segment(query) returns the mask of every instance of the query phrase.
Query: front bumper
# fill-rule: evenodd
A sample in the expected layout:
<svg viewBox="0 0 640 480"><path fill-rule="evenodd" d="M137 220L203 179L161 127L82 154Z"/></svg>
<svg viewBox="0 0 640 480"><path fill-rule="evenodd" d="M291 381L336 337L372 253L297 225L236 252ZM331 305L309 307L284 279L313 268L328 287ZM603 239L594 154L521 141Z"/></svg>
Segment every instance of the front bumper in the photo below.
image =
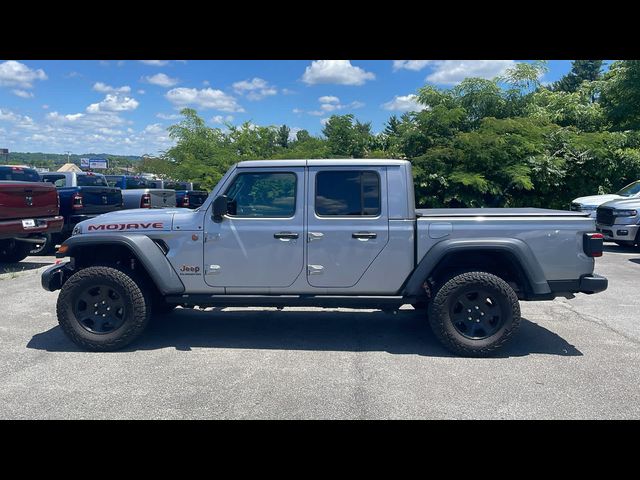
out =
<svg viewBox="0 0 640 480"><path fill-rule="evenodd" d="M74 272L71 262L65 262L60 264L54 265L46 269L41 276L41 284L44 289L52 292L61 288L66 281Z"/></svg>
<svg viewBox="0 0 640 480"><path fill-rule="evenodd" d="M60 232L63 227L64 219L62 216L53 216L55 217L36 218L34 219L35 223L35 227L24 227L21 219L17 219L0 222L0 239L28 237L39 234Z"/></svg>
<svg viewBox="0 0 640 480"><path fill-rule="evenodd" d="M637 238L638 230L640 229L640 225L632 225L616 224L612 225L596 224L596 230L600 233L602 233L607 241L633 241Z"/></svg>

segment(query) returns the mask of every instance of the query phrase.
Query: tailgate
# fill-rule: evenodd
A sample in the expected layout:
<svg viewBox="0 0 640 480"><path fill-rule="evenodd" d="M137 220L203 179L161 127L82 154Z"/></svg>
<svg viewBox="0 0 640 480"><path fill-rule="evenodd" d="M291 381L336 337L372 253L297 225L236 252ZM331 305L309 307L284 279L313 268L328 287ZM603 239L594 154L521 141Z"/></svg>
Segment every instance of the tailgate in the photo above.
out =
<svg viewBox="0 0 640 480"><path fill-rule="evenodd" d="M120 209L122 204L122 196L120 188L93 186L85 186L83 187L78 187L83 199L83 207L81 213L85 214L94 214L105 213Z"/></svg>
<svg viewBox="0 0 640 480"><path fill-rule="evenodd" d="M3 182L0 182L0 219L13 219L22 218L26 219L33 218L56 215L58 214L58 193L54 186L50 184L38 182Z"/></svg>
<svg viewBox="0 0 640 480"><path fill-rule="evenodd" d="M174 190L164 189L151 189L147 191L150 195L151 208L176 207L176 195Z"/></svg>

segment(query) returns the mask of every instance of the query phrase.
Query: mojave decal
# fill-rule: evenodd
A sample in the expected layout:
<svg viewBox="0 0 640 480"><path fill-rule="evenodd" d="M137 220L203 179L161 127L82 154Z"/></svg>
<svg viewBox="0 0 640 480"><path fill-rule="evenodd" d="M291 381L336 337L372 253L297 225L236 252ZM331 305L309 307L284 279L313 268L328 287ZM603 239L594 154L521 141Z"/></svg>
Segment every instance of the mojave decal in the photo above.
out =
<svg viewBox="0 0 640 480"><path fill-rule="evenodd" d="M152 222L148 223L116 223L108 224L88 225L88 231L103 231L107 230L112 231L133 230L138 229L163 229L164 227L163 222Z"/></svg>

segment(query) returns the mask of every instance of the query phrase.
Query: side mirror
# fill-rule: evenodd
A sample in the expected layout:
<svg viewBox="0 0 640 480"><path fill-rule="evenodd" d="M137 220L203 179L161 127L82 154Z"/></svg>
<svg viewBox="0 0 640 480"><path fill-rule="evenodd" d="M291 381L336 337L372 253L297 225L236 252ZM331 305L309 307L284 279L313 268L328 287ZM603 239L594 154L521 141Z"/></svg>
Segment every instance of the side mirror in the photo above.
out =
<svg viewBox="0 0 640 480"><path fill-rule="evenodd" d="M228 197L225 195L219 195L214 199L212 210L213 210L212 215L214 222L218 223L222 222L223 218L228 212Z"/></svg>

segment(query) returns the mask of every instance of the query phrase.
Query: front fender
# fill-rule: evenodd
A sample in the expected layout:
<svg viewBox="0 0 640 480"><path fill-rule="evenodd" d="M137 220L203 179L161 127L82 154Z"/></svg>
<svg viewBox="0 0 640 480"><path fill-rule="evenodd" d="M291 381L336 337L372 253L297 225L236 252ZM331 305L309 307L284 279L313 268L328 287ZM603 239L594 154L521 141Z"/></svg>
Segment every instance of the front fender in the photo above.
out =
<svg viewBox="0 0 640 480"><path fill-rule="evenodd" d="M114 234L77 235L69 238L59 248L64 252L55 254L59 258L67 256L74 257L75 253L85 248L99 248L106 245L119 245L127 248L136 259L140 262L163 295L184 293L185 289L184 285L159 246L148 236L140 234Z"/></svg>

